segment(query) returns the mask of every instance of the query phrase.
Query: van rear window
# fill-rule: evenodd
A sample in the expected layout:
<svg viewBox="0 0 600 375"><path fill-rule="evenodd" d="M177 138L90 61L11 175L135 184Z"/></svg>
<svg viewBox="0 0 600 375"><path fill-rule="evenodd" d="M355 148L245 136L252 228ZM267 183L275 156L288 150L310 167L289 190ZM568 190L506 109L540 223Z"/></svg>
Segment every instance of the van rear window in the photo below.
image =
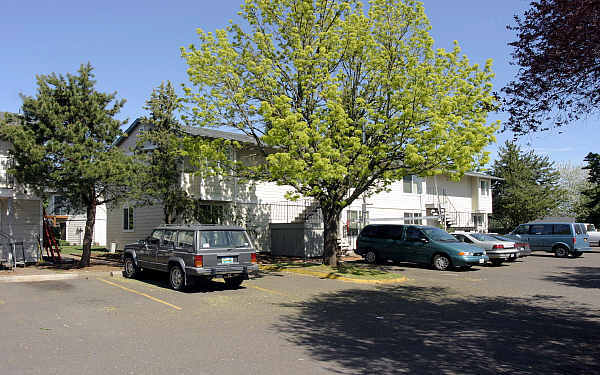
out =
<svg viewBox="0 0 600 375"><path fill-rule="evenodd" d="M580 226L581 230L584 235L587 235L587 230L585 224L581 223L580 223L576 225Z"/></svg>
<svg viewBox="0 0 600 375"><path fill-rule="evenodd" d="M576 234L579 235L583 234L582 227L581 228L580 224L576 224L574 225Z"/></svg>

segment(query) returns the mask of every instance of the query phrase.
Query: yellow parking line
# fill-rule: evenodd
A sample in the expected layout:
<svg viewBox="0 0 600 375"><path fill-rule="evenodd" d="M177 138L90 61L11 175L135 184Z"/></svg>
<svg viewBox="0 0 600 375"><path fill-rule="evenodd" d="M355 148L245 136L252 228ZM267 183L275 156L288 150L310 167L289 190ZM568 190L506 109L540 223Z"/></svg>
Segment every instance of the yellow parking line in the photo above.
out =
<svg viewBox="0 0 600 375"><path fill-rule="evenodd" d="M5 301L1 300L0 301L0 305L5 304Z"/></svg>
<svg viewBox="0 0 600 375"><path fill-rule="evenodd" d="M147 298L156 302L164 304L177 310L182 310L182 308L178 306L174 305L162 300L149 295L145 293L141 292L131 289L110 281L104 279L98 278L98 280L108 284L122 289L129 292L143 296Z"/></svg>
<svg viewBox="0 0 600 375"><path fill-rule="evenodd" d="M279 295L287 297L289 297L290 296L284 293L273 290L260 287L251 285L247 285L248 287L256 289L261 291Z"/></svg>

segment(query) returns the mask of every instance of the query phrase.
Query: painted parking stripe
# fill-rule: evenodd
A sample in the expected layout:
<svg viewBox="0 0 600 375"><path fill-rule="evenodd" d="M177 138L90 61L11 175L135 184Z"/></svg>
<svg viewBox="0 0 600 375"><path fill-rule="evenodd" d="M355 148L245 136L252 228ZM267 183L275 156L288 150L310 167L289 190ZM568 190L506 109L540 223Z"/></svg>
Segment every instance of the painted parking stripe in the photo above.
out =
<svg viewBox="0 0 600 375"><path fill-rule="evenodd" d="M121 289L135 294L140 295L147 298L151 300L168 306L180 311L182 308L178 306L169 303L160 299L154 297L142 292L136 291L138 290L131 289L121 285L104 279L98 278L98 280Z"/></svg>
<svg viewBox="0 0 600 375"><path fill-rule="evenodd" d="M274 294L280 295L285 297L289 297L289 295L281 292L269 289L256 286L252 285L245 285L248 287L261 291L269 293Z"/></svg>

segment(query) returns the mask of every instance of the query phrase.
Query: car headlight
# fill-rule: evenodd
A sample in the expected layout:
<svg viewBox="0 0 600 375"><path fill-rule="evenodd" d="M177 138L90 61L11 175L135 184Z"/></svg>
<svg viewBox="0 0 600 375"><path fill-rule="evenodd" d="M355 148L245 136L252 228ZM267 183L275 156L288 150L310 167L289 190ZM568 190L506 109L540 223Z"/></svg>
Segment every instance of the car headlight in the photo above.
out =
<svg viewBox="0 0 600 375"><path fill-rule="evenodd" d="M471 252L464 252L462 251L457 254L460 256L471 256L474 254Z"/></svg>

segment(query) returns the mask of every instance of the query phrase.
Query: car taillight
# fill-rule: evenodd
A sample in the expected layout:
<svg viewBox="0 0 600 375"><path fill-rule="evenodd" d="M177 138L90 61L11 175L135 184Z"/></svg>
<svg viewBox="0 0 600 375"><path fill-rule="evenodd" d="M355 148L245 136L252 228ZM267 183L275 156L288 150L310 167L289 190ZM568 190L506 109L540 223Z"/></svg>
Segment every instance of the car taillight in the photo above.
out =
<svg viewBox="0 0 600 375"><path fill-rule="evenodd" d="M576 237L573 237L572 241L573 239L573 245L577 244L576 243Z"/></svg>
<svg viewBox="0 0 600 375"><path fill-rule="evenodd" d="M251 253L251 262L253 263L257 263L257 257L256 253Z"/></svg>
<svg viewBox="0 0 600 375"><path fill-rule="evenodd" d="M194 266L197 268L202 268L203 266L203 256L201 255L196 255L194 258Z"/></svg>
<svg viewBox="0 0 600 375"><path fill-rule="evenodd" d="M501 244L497 244L493 245L492 249L504 249L504 246Z"/></svg>

